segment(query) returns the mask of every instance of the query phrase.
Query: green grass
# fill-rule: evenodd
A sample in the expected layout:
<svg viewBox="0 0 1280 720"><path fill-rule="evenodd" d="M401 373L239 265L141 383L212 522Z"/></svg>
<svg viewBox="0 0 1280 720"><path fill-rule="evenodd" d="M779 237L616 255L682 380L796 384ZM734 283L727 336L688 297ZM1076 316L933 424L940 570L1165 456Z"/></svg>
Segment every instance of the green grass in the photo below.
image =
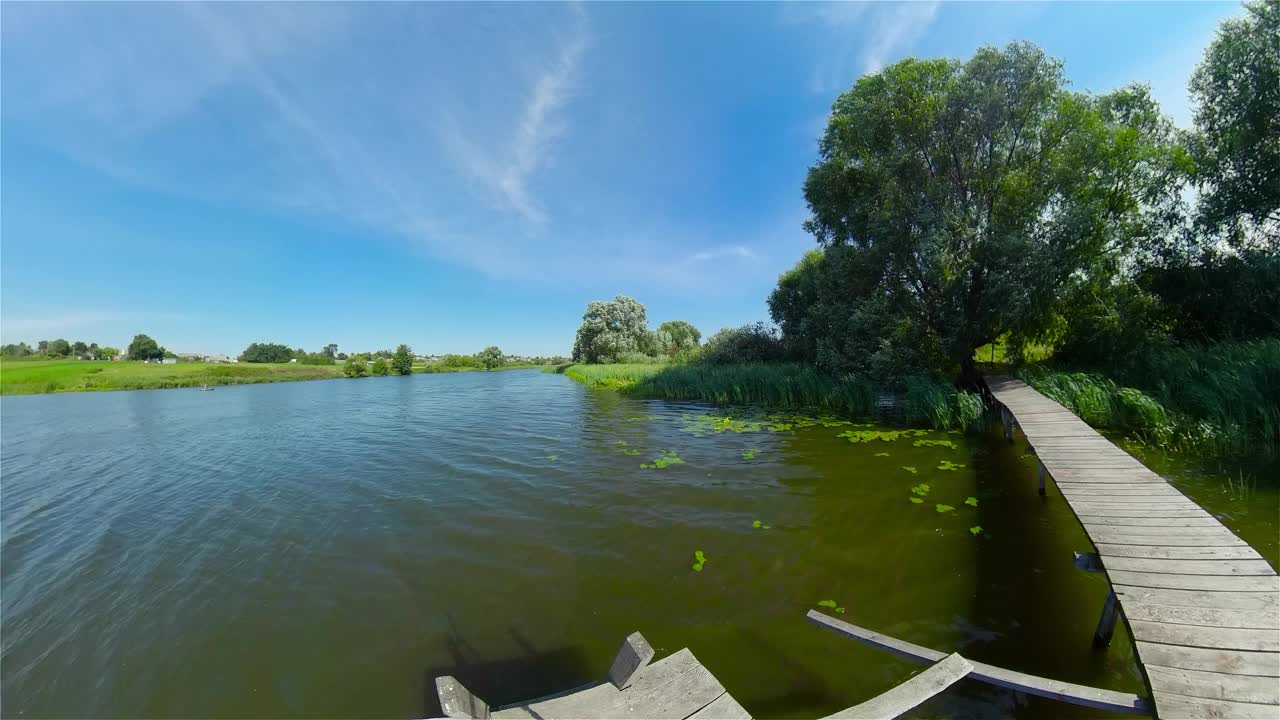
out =
<svg viewBox="0 0 1280 720"><path fill-rule="evenodd" d="M122 362L63 360L41 361L6 361L0 361L0 394L32 394L58 392L152 389L292 381L334 378L341 376L341 365L324 366L295 364L249 364L176 363L171 365Z"/></svg>
<svg viewBox="0 0 1280 720"><path fill-rule="evenodd" d="M1225 343L1205 348L1173 349L1147 353L1107 369L1084 372L1059 372L1042 368L1026 369L1016 373L1031 385L1074 411L1092 425L1128 431L1167 447L1233 454L1260 448L1271 452L1280 446L1280 338L1240 343Z"/></svg>
<svg viewBox="0 0 1280 720"><path fill-rule="evenodd" d="M870 418L875 410L881 389L855 376L837 377L819 373L806 366L786 363L771 364L711 365L572 365L559 367L555 370L590 387L606 388L638 396L675 400L692 400L724 405L757 405L767 407L820 410L860 419ZM927 424L937 428L966 427L982 414L982 406L976 395L955 390L949 385L924 378L913 378L906 384L905 421L912 425Z"/></svg>

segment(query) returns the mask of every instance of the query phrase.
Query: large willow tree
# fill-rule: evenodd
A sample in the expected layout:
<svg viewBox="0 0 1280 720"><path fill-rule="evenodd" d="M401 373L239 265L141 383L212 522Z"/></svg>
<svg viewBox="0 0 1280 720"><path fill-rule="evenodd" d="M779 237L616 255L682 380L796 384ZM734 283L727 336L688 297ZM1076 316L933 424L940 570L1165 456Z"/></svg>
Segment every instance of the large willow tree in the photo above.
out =
<svg viewBox="0 0 1280 720"><path fill-rule="evenodd" d="M1114 261L1150 234L1163 232L1175 215L1176 185L1170 178L1184 157L1172 144L1173 131L1143 87L1128 87L1100 97L1069 91L1061 65L1032 44L980 49L969 61L908 59L862 78L836 101L820 147L820 161L810 169L803 189L813 217L805 225L823 247L837 251L844 276L834 284L847 291L847 315L873 315L859 326L893 330L879 339L931 365L968 368L975 348L1010 330L1033 334L1048 321L1056 298L1069 278L1098 264ZM821 333L823 329L810 323L804 332Z"/></svg>

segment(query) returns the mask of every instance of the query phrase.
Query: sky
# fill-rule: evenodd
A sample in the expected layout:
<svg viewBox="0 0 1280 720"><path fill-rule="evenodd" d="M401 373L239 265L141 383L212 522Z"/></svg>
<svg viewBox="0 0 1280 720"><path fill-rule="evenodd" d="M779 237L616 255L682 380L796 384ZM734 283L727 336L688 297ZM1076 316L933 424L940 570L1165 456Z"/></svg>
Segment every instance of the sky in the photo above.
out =
<svg viewBox="0 0 1280 720"><path fill-rule="evenodd" d="M147 333L172 351L237 354L251 341L278 342L312 351L332 342L351 352L410 344L418 353L473 352L493 343L515 354L568 354L587 302L626 294L646 304L650 325L681 318L709 333L768 317L766 299L778 277L815 244L800 228L807 214L801 188L832 102L858 78L908 56L967 58L977 47L1030 39L1062 62L1075 90L1103 92L1134 82L1146 83L1176 124L1190 124L1186 82L1222 19L1242 12L1238 3L591 3L572 4L332 3L9 3L0 4L0 337L5 343L60 338L124 347L135 333Z"/></svg>

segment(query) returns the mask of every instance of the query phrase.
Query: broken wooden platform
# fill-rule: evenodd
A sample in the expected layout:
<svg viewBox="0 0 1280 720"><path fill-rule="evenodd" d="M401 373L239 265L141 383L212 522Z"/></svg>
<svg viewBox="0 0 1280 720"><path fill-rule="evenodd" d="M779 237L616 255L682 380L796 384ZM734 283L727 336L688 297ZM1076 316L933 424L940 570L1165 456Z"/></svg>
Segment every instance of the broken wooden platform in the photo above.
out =
<svg viewBox="0 0 1280 720"><path fill-rule="evenodd" d="M1280 718L1280 576L1257 552L1193 501L1060 405L1019 381L1002 376L986 378L989 390L1001 409L1008 438L1016 422L1038 459L1041 495L1045 493L1045 477L1051 477L1095 546L1099 560L1113 587L1107 603L1112 619L1117 605L1136 644L1137 657L1151 687L1157 715L1162 718Z"/></svg>

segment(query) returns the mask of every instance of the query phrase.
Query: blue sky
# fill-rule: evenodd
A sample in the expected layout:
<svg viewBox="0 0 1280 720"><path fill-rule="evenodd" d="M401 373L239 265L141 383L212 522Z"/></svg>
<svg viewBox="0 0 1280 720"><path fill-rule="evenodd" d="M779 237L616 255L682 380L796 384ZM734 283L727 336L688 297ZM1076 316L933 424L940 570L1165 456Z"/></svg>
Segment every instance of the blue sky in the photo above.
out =
<svg viewBox="0 0 1280 720"><path fill-rule="evenodd" d="M768 317L765 299L779 275L813 244L799 227L807 215L800 188L831 102L859 76L909 55L966 57L978 46L1029 38L1063 61L1076 90L1105 91L1133 81L1146 82L1176 123L1189 123L1185 83L1221 19L1241 12L1237 3L914 3L852 4L109 4L0 4L0 334L5 342L61 337L117 345L144 331L174 351L238 353L250 341L275 341L314 350L331 341L350 351L410 344L420 352L471 352L491 343L515 353L567 353L587 302L623 293L645 302L651 324L685 318L705 332Z"/></svg>

